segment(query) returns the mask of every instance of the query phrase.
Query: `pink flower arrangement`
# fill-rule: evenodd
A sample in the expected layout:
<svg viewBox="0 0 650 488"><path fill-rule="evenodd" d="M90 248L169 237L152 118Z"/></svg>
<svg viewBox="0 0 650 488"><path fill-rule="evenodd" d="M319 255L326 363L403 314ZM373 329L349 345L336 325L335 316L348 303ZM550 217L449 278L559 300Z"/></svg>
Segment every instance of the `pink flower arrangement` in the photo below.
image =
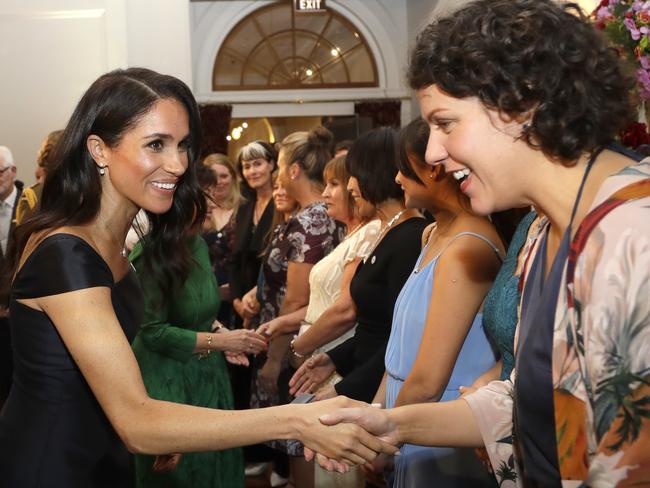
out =
<svg viewBox="0 0 650 488"><path fill-rule="evenodd" d="M629 60L635 64L640 99L644 102L650 100L650 1L640 0L602 0L592 15L596 23L596 27L604 31L612 42Z"/></svg>

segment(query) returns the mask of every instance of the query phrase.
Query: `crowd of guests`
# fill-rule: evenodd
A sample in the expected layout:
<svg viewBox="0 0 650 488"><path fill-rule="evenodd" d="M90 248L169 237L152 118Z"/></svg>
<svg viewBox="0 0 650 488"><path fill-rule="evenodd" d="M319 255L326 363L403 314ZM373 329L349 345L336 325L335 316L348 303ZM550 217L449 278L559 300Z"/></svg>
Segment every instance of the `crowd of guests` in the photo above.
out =
<svg viewBox="0 0 650 488"><path fill-rule="evenodd" d="M221 153L198 158L196 106L187 88L173 78L138 69L106 74L86 93L66 131L51 134L43 145L46 179L23 193L16 243L1 246L14 279L10 307L16 371L10 398L0 417L0 469L11 473L10 486L38 486L26 457L49 434L29 428L16 450L21 422L34 416L34 429L43 428L64 408L50 398L42 416L32 402L46 391L63 398L66 412L84 412L74 429L57 424L53 432L75 448L86 446L87 466L78 467L63 451L47 461L39 455L38 468L74 483L120 486L117 479L135 479L135 486L244 487L245 476L270 475L270 484L295 488L554 486L579 481L596 487L650 483L650 461L647 454L650 310L647 306L650 176L647 162L612 142L631 114L630 82L615 54L573 8L545 0L480 0L427 27L418 38L407 73L423 115L398 130L382 126L336 146L333 136L324 126L292 133L275 145L258 139L242 146L234 163ZM141 90L142 108L124 107L117 95L126 87ZM109 331L85 326L91 311ZM136 456L120 451L112 426ZM130 225L138 242L123 246ZM138 153L138 136L147 141L145 155Z"/></svg>

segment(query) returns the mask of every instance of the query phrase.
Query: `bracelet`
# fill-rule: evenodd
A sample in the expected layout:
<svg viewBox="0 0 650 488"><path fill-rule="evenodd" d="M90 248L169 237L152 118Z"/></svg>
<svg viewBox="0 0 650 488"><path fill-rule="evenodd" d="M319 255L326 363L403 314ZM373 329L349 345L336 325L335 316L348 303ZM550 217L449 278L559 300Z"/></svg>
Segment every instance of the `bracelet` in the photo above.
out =
<svg viewBox="0 0 650 488"><path fill-rule="evenodd" d="M208 332L207 339L207 343L206 350L203 352L199 354L199 359L203 359L208 358L211 352L212 334Z"/></svg>
<svg viewBox="0 0 650 488"><path fill-rule="evenodd" d="M290 344L290 350L294 356L295 356L300 359L306 358L309 355L303 354L301 354L295 351L294 344L294 343L298 337L296 334L291 341Z"/></svg>

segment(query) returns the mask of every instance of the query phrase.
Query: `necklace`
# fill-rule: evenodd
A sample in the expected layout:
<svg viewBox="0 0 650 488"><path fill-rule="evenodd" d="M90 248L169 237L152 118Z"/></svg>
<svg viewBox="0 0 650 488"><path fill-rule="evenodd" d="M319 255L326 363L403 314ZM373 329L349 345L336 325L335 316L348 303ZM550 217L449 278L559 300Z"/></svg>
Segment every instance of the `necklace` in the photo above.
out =
<svg viewBox="0 0 650 488"><path fill-rule="evenodd" d="M402 209L404 210L399 211L396 215L381 228L373 245L372 250L366 257L364 260L364 264L369 256L373 255L371 260L371 264L374 264L376 258L373 254L380 242L383 237L390 229L399 219L406 210L407 209Z"/></svg>
<svg viewBox="0 0 650 488"><path fill-rule="evenodd" d="M255 202L253 217L253 223L256 227L265 210L268 203L269 203L270 199L260 199Z"/></svg>
<svg viewBox="0 0 650 488"><path fill-rule="evenodd" d="M366 222L361 222L358 224L352 229L347 233L344 239L348 239L349 238L362 227L365 223Z"/></svg>

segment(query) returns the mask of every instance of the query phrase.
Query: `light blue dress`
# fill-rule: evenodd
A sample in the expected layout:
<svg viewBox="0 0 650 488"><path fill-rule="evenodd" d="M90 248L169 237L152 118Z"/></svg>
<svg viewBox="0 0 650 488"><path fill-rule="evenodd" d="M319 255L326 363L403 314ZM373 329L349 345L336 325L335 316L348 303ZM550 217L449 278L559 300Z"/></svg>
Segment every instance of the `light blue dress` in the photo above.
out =
<svg viewBox="0 0 650 488"><path fill-rule="evenodd" d="M419 257L414 270L403 287L395 305L391 332L385 357L387 375L386 392L386 408L393 407L404 382L413 367L424 331L425 323L430 300L436 263L444 250L429 263L420 270L420 264L426 251L425 245ZM402 455L395 457L394 488L445 487L479 487L490 486L490 477L473 450L468 448L433 448L404 444L400 450ZM462 347L448 383L440 401L456 400L460 395L459 386L470 386L475 379L495 365L495 356L482 325L482 315L480 312L475 318ZM485 241L498 253L498 249L485 237L469 232L463 232L453 237L446 246L462 235L472 235ZM431 365L435 368L435 358L431 358Z"/></svg>

